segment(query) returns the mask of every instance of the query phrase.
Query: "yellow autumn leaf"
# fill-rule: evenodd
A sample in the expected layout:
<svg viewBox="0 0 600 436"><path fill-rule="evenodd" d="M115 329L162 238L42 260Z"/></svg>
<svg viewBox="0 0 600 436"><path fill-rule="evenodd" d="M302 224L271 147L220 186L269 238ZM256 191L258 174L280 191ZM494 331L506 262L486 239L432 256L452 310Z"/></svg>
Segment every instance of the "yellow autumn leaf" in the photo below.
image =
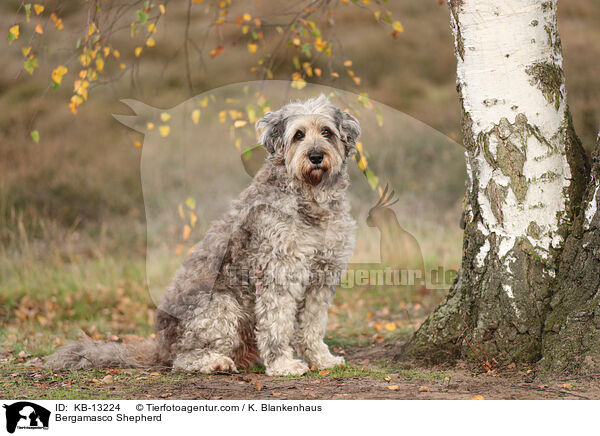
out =
<svg viewBox="0 0 600 436"><path fill-rule="evenodd" d="M221 111L219 114L219 120L222 124L223 123L226 121L226 115L227 115L225 111Z"/></svg>
<svg viewBox="0 0 600 436"><path fill-rule="evenodd" d="M58 18L54 12L50 16L53 21L55 25L58 30L63 30L64 28L63 22L62 19Z"/></svg>
<svg viewBox="0 0 600 436"><path fill-rule="evenodd" d="M180 256L182 253L184 248L183 244L178 244L175 251L176 256Z"/></svg>
<svg viewBox="0 0 600 436"><path fill-rule="evenodd" d="M144 49L140 46L139 46L135 48L135 56L138 57L140 56L143 50Z"/></svg>
<svg viewBox="0 0 600 436"><path fill-rule="evenodd" d="M154 128L154 123L150 122L149 121L146 125L147 129L149 130L153 130Z"/></svg>
<svg viewBox="0 0 600 436"><path fill-rule="evenodd" d="M20 30L19 25L13 25L9 30L9 34L8 38L9 40L9 44L10 44L15 40L19 38Z"/></svg>
<svg viewBox="0 0 600 436"><path fill-rule="evenodd" d="M190 211L190 223L192 227L194 227L196 222L197 222L197 218L196 214L192 211Z"/></svg>
<svg viewBox="0 0 600 436"><path fill-rule="evenodd" d="M103 72L104 68L104 59L100 57L99 56L96 60L96 68L98 72Z"/></svg>
<svg viewBox="0 0 600 436"><path fill-rule="evenodd" d="M485 400L485 398L481 395L476 395L472 397L472 400Z"/></svg>
<svg viewBox="0 0 600 436"><path fill-rule="evenodd" d="M43 5L37 4L35 4L33 5L36 15L40 15L44 10L45 9Z"/></svg>
<svg viewBox="0 0 600 436"><path fill-rule="evenodd" d="M245 120L236 120L234 123L234 127L236 128L240 128L245 126L247 123L247 121Z"/></svg>
<svg viewBox="0 0 600 436"><path fill-rule="evenodd" d="M250 21L252 18L250 14L246 13L244 13L243 16L242 15L244 21Z"/></svg>
<svg viewBox="0 0 600 436"><path fill-rule="evenodd" d="M364 156L362 156L358 162L358 167L362 170L360 171L365 171L365 170L367 166L367 162Z"/></svg>
<svg viewBox="0 0 600 436"><path fill-rule="evenodd" d="M196 109L192 111L191 117L194 124L198 124L201 115L201 111L198 109Z"/></svg>
<svg viewBox="0 0 600 436"><path fill-rule="evenodd" d="M62 79L63 77L68 71L67 67L63 66L64 65L59 65L53 70L51 75L52 79L53 82L60 85L62 83Z"/></svg>
<svg viewBox="0 0 600 436"><path fill-rule="evenodd" d="M191 232L191 228L190 226L186 224L184 227L183 232L183 238L185 242L189 241L190 236Z"/></svg>
<svg viewBox="0 0 600 436"><path fill-rule="evenodd" d="M78 106L84 101L81 97L77 95L73 95L69 104L69 106L73 114L77 114L78 112Z"/></svg>
<svg viewBox="0 0 600 436"><path fill-rule="evenodd" d="M404 29L402 25L399 21L394 21L393 24L393 29L397 32L403 32Z"/></svg>
<svg viewBox="0 0 600 436"><path fill-rule="evenodd" d="M160 119L165 123L169 121L171 119L171 115L170 114L166 112L162 112L160 115Z"/></svg>
<svg viewBox="0 0 600 436"><path fill-rule="evenodd" d="M27 46L29 47L23 47L21 50L24 57L27 57L30 53L32 49L32 46Z"/></svg>
<svg viewBox="0 0 600 436"><path fill-rule="evenodd" d="M122 62L119 66L120 69L122 70L126 68L126 65L123 63Z"/></svg>
<svg viewBox="0 0 600 436"><path fill-rule="evenodd" d="M306 85L306 81L304 80L299 72L294 72L292 75L292 79L293 81L291 85L293 88L298 89L303 89Z"/></svg>
<svg viewBox="0 0 600 436"><path fill-rule="evenodd" d="M183 207L182 203L181 205L180 203L178 206L178 213L181 219L184 220L185 218Z"/></svg>
<svg viewBox="0 0 600 436"><path fill-rule="evenodd" d="M322 37L317 37L315 40L314 44L317 51L321 52L327 47L327 43L320 38Z"/></svg>
<svg viewBox="0 0 600 436"><path fill-rule="evenodd" d="M78 80L74 82L74 91L79 95L85 100L87 100L88 95L87 90L89 83L87 80Z"/></svg>
<svg viewBox="0 0 600 436"><path fill-rule="evenodd" d="M258 46L258 44L254 43L250 43L249 42L248 47L249 52L253 54L257 52Z"/></svg>
<svg viewBox="0 0 600 436"><path fill-rule="evenodd" d="M211 58L213 58L220 54L224 49L224 47L222 46L217 46L215 49L211 50L210 55Z"/></svg>
<svg viewBox="0 0 600 436"><path fill-rule="evenodd" d="M34 30L35 32L39 34L43 34L43 29L41 25L42 24L37 24Z"/></svg>
<svg viewBox="0 0 600 436"><path fill-rule="evenodd" d="M103 49L103 53L104 57L108 57L110 54L110 52L111 48L109 47L104 47Z"/></svg>
<svg viewBox="0 0 600 436"><path fill-rule="evenodd" d="M399 386L397 385L392 385L388 386L388 389L391 390L398 390L399 388Z"/></svg>
<svg viewBox="0 0 600 436"><path fill-rule="evenodd" d="M207 107L208 103L208 97L204 97L200 102L201 107Z"/></svg>
<svg viewBox="0 0 600 436"><path fill-rule="evenodd" d="M163 137L167 137L169 135L170 131L170 127L167 125L160 125L159 128L160 135Z"/></svg>
<svg viewBox="0 0 600 436"><path fill-rule="evenodd" d="M160 4L159 7L161 13L163 16L166 12L166 9L164 5L165 4Z"/></svg>
<svg viewBox="0 0 600 436"><path fill-rule="evenodd" d="M384 324L385 329L389 331L393 331L396 330L397 327L395 323L391 322Z"/></svg>
<svg viewBox="0 0 600 436"><path fill-rule="evenodd" d="M119 50L115 49L113 49L112 53L115 58L118 59L120 58L120 54Z"/></svg>
<svg viewBox="0 0 600 436"><path fill-rule="evenodd" d="M353 63L352 62L351 60L345 60L347 61L343 61L345 62L343 63L345 67L351 67Z"/></svg>
<svg viewBox="0 0 600 436"><path fill-rule="evenodd" d="M153 47L157 44L156 43L154 39L155 38L150 37L146 40L146 45L149 47Z"/></svg>
<svg viewBox="0 0 600 436"><path fill-rule="evenodd" d="M363 151L363 146L362 141L361 143L360 141L356 143L356 147L360 154L361 153L362 155Z"/></svg>
<svg viewBox="0 0 600 436"><path fill-rule="evenodd" d="M156 27L154 23L149 23L147 27L148 32L152 33L156 33L157 32Z"/></svg>
<svg viewBox="0 0 600 436"><path fill-rule="evenodd" d="M133 142L133 146L137 148L141 148L142 147L142 143L140 141L136 140L134 141Z"/></svg>

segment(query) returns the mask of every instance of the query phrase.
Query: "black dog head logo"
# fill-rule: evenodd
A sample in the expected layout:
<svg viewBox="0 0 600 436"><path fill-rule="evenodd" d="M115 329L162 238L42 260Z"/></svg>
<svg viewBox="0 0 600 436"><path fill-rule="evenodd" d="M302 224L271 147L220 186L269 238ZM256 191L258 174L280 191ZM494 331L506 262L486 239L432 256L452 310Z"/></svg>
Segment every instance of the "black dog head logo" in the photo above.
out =
<svg viewBox="0 0 600 436"><path fill-rule="evenodd" d="M50 415L50 411L34 403L24 401L20 402L17 402L10 405L4 405L6 416L6 428L9 433L14 433L16 426L34 428L48 428Z"/></svg>

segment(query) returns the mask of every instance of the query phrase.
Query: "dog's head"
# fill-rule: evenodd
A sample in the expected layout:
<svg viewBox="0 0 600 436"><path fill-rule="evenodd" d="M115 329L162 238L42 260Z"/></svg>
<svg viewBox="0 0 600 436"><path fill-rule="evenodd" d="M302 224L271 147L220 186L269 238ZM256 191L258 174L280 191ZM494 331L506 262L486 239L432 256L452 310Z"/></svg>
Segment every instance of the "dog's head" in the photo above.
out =
<svg viewBox="0 0 600 436"><path fill-rule="evenodd" d="M280 158L272 160L284 164L289 175L311 185L316 186L344 170L346 159L356 151L355 145L360 133L360 127L356 118L333 105L324 95L301 102L289 103L277 111L268 113L255 124L259 137L259 142L270 155Z"/></svg>

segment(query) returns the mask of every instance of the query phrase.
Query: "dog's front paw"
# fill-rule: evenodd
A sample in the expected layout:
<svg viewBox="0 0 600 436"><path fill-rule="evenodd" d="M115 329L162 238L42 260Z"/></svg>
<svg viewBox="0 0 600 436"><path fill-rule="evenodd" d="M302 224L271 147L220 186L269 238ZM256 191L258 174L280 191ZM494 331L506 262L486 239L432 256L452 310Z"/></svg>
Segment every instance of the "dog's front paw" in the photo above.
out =
<svg viewBox="0 0 600 436"><path fill-rule="evenodd" d="M309 362L319 370L325 369L332 368L336 366L345 364L345 359L341 356L335 356L329 353L326 355L321 355Z"/></svg>
<svg viewBox="0 0 600 436"><path fill-rule="evenodd" d="M267 365L266 370L266 375L271 376L301 375L306 374L309 370L309 368L303 361L289 358L282 358L275 360L272 364Z"/></svg>

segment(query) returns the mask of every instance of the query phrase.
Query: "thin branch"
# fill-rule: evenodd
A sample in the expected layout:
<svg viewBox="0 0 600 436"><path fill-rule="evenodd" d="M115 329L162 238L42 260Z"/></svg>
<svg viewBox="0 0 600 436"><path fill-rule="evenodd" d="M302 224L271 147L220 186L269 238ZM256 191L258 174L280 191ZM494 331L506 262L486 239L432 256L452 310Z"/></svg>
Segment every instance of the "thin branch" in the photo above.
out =
<svg viewBox="0 0 600 436"><path fill-rule="evenodd" d="M186 22L184 36L185 34L184 47L184 53L186 69L186 75L190 96L194 95L194 89L192 81L190 65L189 54L189 46L188 48L189 40L189 33L191 16L192 0L188 0L187 14L186 18Z"/></svg>

